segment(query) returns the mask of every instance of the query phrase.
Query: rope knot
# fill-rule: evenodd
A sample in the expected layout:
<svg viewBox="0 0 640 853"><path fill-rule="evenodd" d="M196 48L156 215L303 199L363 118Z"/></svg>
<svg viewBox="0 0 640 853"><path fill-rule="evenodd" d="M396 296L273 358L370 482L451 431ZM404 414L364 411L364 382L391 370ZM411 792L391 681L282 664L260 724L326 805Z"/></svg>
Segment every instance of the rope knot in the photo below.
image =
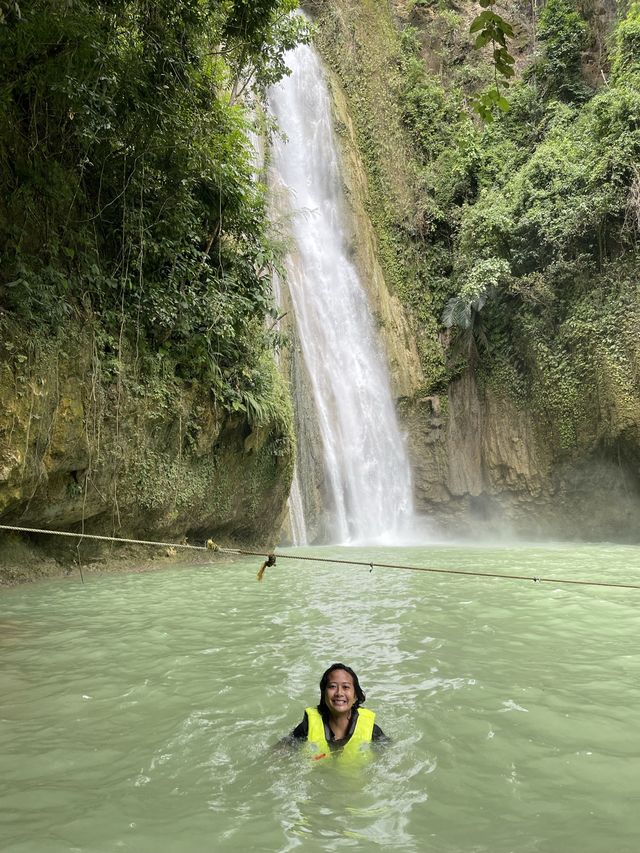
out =
<svg viewBox="0 0 640 853"><path fill-rule="evenodd" d="M257 580L262 581L265 572L267 567L276 566L276 555L272 553L268 555L267 560L265 560L257 574Z"/></svg>

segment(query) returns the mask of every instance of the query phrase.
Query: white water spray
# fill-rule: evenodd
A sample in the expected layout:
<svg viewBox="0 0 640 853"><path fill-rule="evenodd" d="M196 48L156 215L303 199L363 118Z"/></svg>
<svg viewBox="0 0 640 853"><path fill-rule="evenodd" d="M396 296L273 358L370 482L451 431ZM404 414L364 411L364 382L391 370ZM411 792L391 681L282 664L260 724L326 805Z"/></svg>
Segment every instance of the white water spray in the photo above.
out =
<svg viewBox="0 0 640 853"><path fill-rule="evenodd" d="M272 181L279 185L280 214L288 217L295 248L288 260L288 287L293 307L298 338L310 380L323 451L325 475L324 489L331 519L329 538L336 543L369 543L404 539L409 520L413 516L411 478L405 442L398 426L387 369L366 295L345 243L343 197L336 143L332 127L330 98L319 59L311 48L301 45L287 57L292 74L272 89L268 100L285 138L274 142Z"/></svg>

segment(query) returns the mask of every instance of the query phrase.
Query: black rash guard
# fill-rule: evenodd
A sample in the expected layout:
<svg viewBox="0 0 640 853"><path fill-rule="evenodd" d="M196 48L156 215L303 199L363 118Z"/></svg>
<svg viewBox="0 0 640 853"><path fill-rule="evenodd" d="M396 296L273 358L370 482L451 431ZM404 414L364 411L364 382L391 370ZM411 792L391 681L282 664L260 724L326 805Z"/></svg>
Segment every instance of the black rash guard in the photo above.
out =
<svg viewBox="0 0 640 853"><path fill-rule="evenodd" d="M353 734L358 717L357 708L352 714L346 736L341 739L336 739L329 725L327 719L323 718L325 735L328 745L331 750L337 749L345 746ZM306 741L308 736L308 731L309 725L306 710L303 719L290 733L283 741L293 743L297 741ZM372 735L372 741L384 742L389 740L380 727L374 724Z"/></svg>

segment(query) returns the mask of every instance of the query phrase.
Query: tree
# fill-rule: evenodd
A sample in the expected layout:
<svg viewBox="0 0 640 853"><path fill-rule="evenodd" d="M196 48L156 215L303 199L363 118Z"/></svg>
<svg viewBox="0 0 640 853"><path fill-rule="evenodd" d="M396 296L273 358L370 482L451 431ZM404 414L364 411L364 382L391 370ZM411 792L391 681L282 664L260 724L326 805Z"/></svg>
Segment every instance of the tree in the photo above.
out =
<svg viewBox="0 0 640 853"><path fill-rule="evenodd" d="M71 0L64 5L50 0L23 0L6 8L0 27L0 218L0 306L11 316L55 328L73 315L101 324L105 346L114 349L124 334L174 362L179 374L211 380L223 402L234 404L255 384L264 343L263 317L270 304L269 270L277 260L269 238L263 189L256 184L246 136L247 116L230 94L248 76L271 82L286 72L282 56L301 31L287 23L295 0L156 0Z"/></svg>

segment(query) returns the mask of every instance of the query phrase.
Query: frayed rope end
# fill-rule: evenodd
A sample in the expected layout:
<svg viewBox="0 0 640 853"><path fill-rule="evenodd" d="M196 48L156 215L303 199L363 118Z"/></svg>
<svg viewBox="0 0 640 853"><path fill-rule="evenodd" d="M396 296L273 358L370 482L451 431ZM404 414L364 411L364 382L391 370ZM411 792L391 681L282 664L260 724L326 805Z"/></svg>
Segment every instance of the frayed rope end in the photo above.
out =
<svg viewBox="0 0 640 853"><path fill-rule="evenodd" d="M276 565L276 558L275 554L269 554L267 559L262 565L257 574L257 580L262 581L266 568L272 566Z"/></svg>

